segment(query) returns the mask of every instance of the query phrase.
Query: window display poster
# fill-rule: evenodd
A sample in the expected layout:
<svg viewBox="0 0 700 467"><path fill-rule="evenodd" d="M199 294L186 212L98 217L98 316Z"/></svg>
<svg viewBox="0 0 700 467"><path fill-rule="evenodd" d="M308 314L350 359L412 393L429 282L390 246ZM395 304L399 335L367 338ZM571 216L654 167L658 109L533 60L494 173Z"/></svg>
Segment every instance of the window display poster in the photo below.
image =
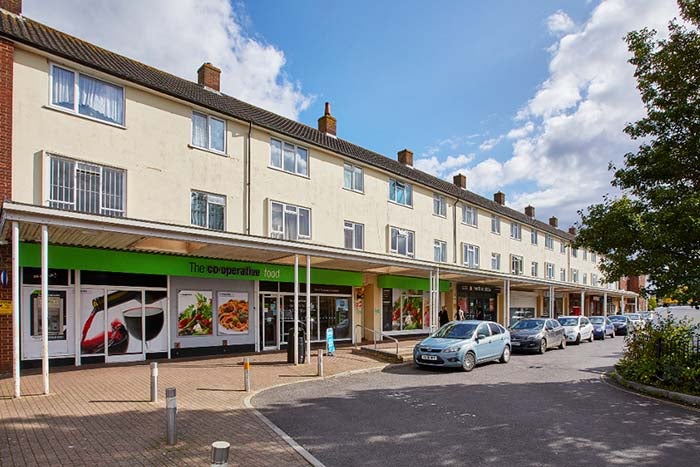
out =
<svg viewBox="0 0 700 467"><path fill-rule="evenodd" d="M212 335L213 324L212 301L212 291L197 291L183 290L178 292L178 336L207 336Z"/></svg>
<svg viewBox="0 0 700 467"><path fill-rule="evenodd" d="M217 313L218 335L245 334L249 333L249 296L247 292L240 292L220 291L217 295L217 302L218 308Z"/></svg>
<svg viewBox="0 0 700 467"><path fill-rule="evenodd" d="M420 292L405 290L393 289L392 322L392 331L401 331L423 329L423 297Z"/></svg>

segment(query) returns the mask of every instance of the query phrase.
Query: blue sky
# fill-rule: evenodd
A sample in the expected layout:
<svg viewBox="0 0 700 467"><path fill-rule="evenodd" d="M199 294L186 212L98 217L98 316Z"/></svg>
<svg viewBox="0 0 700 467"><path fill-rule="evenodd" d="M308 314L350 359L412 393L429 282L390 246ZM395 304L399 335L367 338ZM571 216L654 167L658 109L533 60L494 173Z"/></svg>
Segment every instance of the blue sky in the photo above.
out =
<svg viewBox="0 0 700 467"><path fill-rule="evenodd" d="M433 2L419 1L296 1L162 0L92 0L88 9L82 0L24 0L24 14L97 44L194 81L197 67L207 60L222 68L222 90L226 93L315 127L326 100L338 120L338 136L392 158L403 148L413 149L415 167L450 181L455 173L466 173L468 189L490 198L495 191L504 190L508 206L521 210L530 203L541 220L556 215L564 229L578 220L577 210L600 201L605 193L612 192L608 163L621 164L624 155L638 146L621 132L626 123L637 120L644 114L623 37L627 32L646 26L665 32L668 21L678 13L674 0L519 1L513 0Z"/></svg>

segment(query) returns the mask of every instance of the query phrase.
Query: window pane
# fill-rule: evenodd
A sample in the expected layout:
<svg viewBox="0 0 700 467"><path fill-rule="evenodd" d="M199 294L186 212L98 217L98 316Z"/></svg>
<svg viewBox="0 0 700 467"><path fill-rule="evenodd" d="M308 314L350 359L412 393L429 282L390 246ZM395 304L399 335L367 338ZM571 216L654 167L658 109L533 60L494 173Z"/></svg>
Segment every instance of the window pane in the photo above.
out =
<svg viewBox="0 0 700 467"><path fill-rule="evenodd" d="M405 204L412 206L412 189L411 185L407 185L405 186L406 194L406 200Z"/></svg>
<svg viewBox="0 0 700 467"><path fill-rule="evenodd" d="M100 190L101 186L100 179L100 175L101 171L99 166L87 164L79 163L76 170L76 190L77 194L76 205L76 210L83 212L98 214L100 213Z"/></svg>
<svg viewBox="0 0 700 467"><path fill-rule="evenodd" d="M205 227L207 226L206 215L206 194L195 192L191 192L191 223L198 226Z"/></svg>
<svg viewBox="0 0 700 467"><path fill-rule="evenodd" d="M345 248L352 249L353 247L353 236L354 232L353 228L352 223L350 223L346 222L344 228L344 244Z"/></svg>
<svg viewBox="0 0 700 467"><path fill-rule="evenodd" d="M74 72L54 66L53 68L52 83L52 104L57 105L72 110L74 109Z"/></svg>
<svg viewBox="0 0 700 467"><path fill-rule="evenodd" d="M271 203L271 228L272 232L276 232L280 233L283 232L283 208L281 204L277 203Z"/></svg>
<svg viewBox="0 0 700 467"><path fill-rule="evenodd" d="M396 201L396 183L394 180L390 180L389 186L390 192L389 194L390 200L395 201Z"/></svg>
<svg viewBox="0 0 700 467"><path fill-rule="evenodd" d="M209 229L224 231L224 206L220 204L209 203Z"/></svg>
<svg viewBox="0 0 700 467"><path fill-rule="evenodd" d="M295 171L295 158L296 160L294 146L286 143L284 145L284 163L283 170L294 173Z"/></svg>
<svg viewBox="0 0 700 467"><path fill-rule="evenodd" d="M285 239L292 240L298 240L298 217L296 209L290 210L288 205L284 211L284 217Z"/></svg>
<svg viewBox="0 0 700 467"><path fill-rule="evenodd" d="M204 148L208 147L207 124L207 117L204 115L194 112L193 111L192 118L192 145L195 146Z"/></svg>
<svg viewBox="0 0 700 467"><path fill-rule="evenodd" d="M303 175L308 175L308 153L306 149L297 147L297 168L296 173Z"/></svg>
<svg viewBox="0 0 700 467"><path fill-rule="evenodd" d="M435 242L434 247L434 261L438 262L439 260L440 262L441 255L440 246L439 242Z"/></svg>
<svg viewBox="0 0 700 467"><path fill-rule="evenodd" d="M405 187L401 184L397 182L396 181L395 187L396 185L396 195L395 193L397 203L404 204L406 203L405 198Z"/></svg>
<svg viewBox="0 0 700 467"><path fill-rule="evenodd" d="M398 247L398 230L393 228L390 231L390 250L393 251L397 251Z"/></svg>
<svg viewBox="0 0 700 467"><path fill-rule="evenodd" d="M349 189L353 189L353 169L351 165L345 164L344 167L344 188Z"/></svg>
<svg viewBox="0 0 700 467"><path fill-rule="evenodd" d="M74 162L51 157L50 162L50 207L69 210L74 210Z"/></svg>
<svg viewBox="0 0 700 467"><path fill-rule="evenodd" d="M124 209L123 184L123 171L110 168L103 168L102 175L102 214L123 217Z"/></svg>
<svg viewBox="0 0 700 467"><path fill-rule="evenodd" d="M363 169L358 167L354 167L354 189L358 191L362 192L364 188L363 185Z"/></svg>
<svg viewBox="0 0 700 467"><path fill-rule="evenodd" d="M211 148L218 151L224 152L225 144L225 125L224 121L213 118L210 118L209 121L210 126Z"/></svg>
<svg viewBox="0 0 700 467"><path fill-rule="evenodd" d="M407 240L405 235L398 235L397 238L397 253L401 254L402 255L406 255L407 253Z"/></svg>
<svg viewBox="0 0 700 467"><path fill-rule="evenodd" d="M79 77L79 87L80 97L78 111L81 114L119 124L123 124L123 88L80 74Z"/></svg>
<svg viewBox="0 0 700 467"><path fill-rule="evenodd" d="M299 208L299 235L301 236L310 237L310 210L306 209Z"/></svg>
<svg viewBox="0 0 700 467"><path fill-rule="evenodd" d="M408 232L408 253L411 254L414 252L414 233L412 232Z"/></svg>
<svg viewBox="0 0 700 467"><path fill-rule="evenodd" d="M355 233L354 231L355 237L355 248L359 250L363 250L364 248L364 226L361 224L355 224Z"/></svg>
<svg viewBox="0 0 700 467"><path fill-rule="evenodd" d="M270 163L273 167L282 168L282 144L280 141L272 139L270 145L271 143L271 154Z"/></svg>

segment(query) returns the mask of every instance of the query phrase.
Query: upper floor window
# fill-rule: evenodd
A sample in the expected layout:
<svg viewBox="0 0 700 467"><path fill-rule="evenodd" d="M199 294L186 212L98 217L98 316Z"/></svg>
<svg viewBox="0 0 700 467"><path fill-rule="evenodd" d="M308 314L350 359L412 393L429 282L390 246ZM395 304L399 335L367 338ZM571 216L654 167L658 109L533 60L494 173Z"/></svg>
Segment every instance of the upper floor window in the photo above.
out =
<svg viewBox="0 0 700 467"><path fill-rule="evenodd" d="M447 242L439 240L434 240L434 262L447 262Z"/></svg>
<svg viewBox="0 0 700 467"><path fill-rule="evenodd" d="M538 262L532 262L531 265L531 276L533 277L537 277L538 275Z"/></svg>
<svg viewBox="0 0 700 467"><path fill-rule="evenodd" d="M494 214L491 217L491 232L493 233L500 234L501 230L501 224L500 219L501 218Z"/></svg>
<svg viewBox="0 0 700 467"><path fill-rule="evenodd" d="M474 268L479 268L479 247L475 245L465 243L463 246L463 261L464 265Z"/></svg>
<svg viewBox="0 0 700 467"><path fill-rule="evenodd" d="M599 284L598 274L592 273L591 276L591 285L596 286L600 285Z"/></svg>
<svg viewBox="0 0 700 467"><path fill-rule="evenodd" d="M193 111L192 116L192 145L201 148L223 153L225 152L225 144L226 124L224 120L208 115Z"/></svg>
<svg viewBox="0 0 700 467"><path fill-rule="evenodd" d="M574 258L578 257L578 249L574 248L571 249L571 254Z"/></svg>
<svg viewBox="0 0 700 467"><path fill-rule="evenodd" d="M563 242L561 242L560 245L560 253L565 254L566 252L566 244Z"/></svg>
<svg viewBox="0 0 700 467"><path fill-rule="evenodd" d="M572 282L577 283L579 282L579 271L576 269L572 269L571 272L571 278Z"/></svg>
<svg viewBox="0 0 700 467"><path fill-rule="evenodd" d="M587 283L587 273L583 273L583 284L586 285Z"/></svg>
<svg viewBox="0 0 700 467"><path fill-rule="evenodd" d="M414 233L415 232L391 226L390 229L390 252L405 256L414 257Z"/></svg>
<svg viewBox="0 0 700 467"><path fill-rule="evenodd" d="M560 268L560 281L565 282L566 280L566 269L564 268Z"/></svg>
<svg viewBox="0 0 700 467"><path fill-rule="evenodd" d="M476 226L478 225L478 213L476 208L472 206L463 206L462 211L462 222L467 225Z"/></svg>
<svg viewBox="0 0 700 467"><path fill-rule="evenodd" d="M510 237L517 240L521 240L521 225L515 222L512 222L510 226Z"/></svg>
<svg viewBox="0 0 700 467"><path fill-rule="evenodd" d="M389 199L394 202L403 205L408 206L412 206L412 187L410 184L402 182L393 179L389 179Z"/></svg>
<svg viewBox="0 0 700 467"><path fill-rule="evenodd" d="M595 252L591 252L590 256L591 258L591 262L595 263L597 261L597 257Z"/></svg>
<svg viewBox="0 0 700 467"><path fill-rule="evenodd" d="M583 249L585 250L582 250L582 258L583 260L587 260L588 259L588 255L587 250Z"/></svg>
<svg viewBox="0 0 700 467"><path fill-rule="evenodd" d="M511 256L511 273L515 275L523 275L523 265L524 261L522 256L512 255Z"/></svg>
<svg viewBox="0 0 700 467"><path fill-rule="evenodd" d="M51 105L77 113L95 119L124 126L124 88L106 82L69 69L51 64Z"/></svg>
<svg viewBox="0 0 700 467"><path fill-rule="evenodd" d="M491 258L491 269L496 270L500 270L501 266L501 255L498 253L492 253Z"/></svg>
<svg viewBox="0 0 700 467"><path fill-rule="evenodd" d="M354 191L362 193L364 189L363 174L363 168L350 164L346 163L344 165L344 188Z"/></svg>
<svg viewBox="0 0 700 467"><path fill-rule="evenodd" d="M48 195L50 207L73 211L117 217L125 216L126 200L125 184L126 174L124 170L52 156L49 158L49 191Z"/></svg>
<svg viewBox="0 0 700 467"><path fill-rule="evenodd" d="M546 278L549 279L554 279L555 271L555 264L546 262L545 265L545 270Z"/></svg>
<svg viewBox="0 0 700 467"><path fill-rule="evenodd" d="M364 225L362 224L349 221L344 221L344 245L346 249L364 250Z"/></svg>
<svg viewBox="0 0 700 467"><path fill-rule="evenodd" d="M434 194L434 214L442 217L446 217L446 198L443 196L438 194Z"/></svg>
<svg viewBox="0 0 700 467"><path fill-rule="evenodd" d="M271 214L270 219L270 233L273 238L279 238L289 240L295 240L311 238L311 232L310 209L294 205L271 201L270 204L270 210Z"/></svg>
<svg viewBox="0 0 700 467"><path fill-rule="evenodd" d="M283 170L290 173L308 176L308 150L290 143L274 139L271 139L271 147L270 166L276 168Z"/></svg>
<svg viewBox="0 0 700 467"><path fill-rule="evenodd" d="M538 234L536 230L532 228L531 233L531 244L533 245L537 245L538 243Z"/></svg>
<svg viewBox="0 0 700 467"><path fill-rule="evenodd" d="M225 224L225 196L217 195L201 192L191 191L191 224L215 230L223 231Z"/></svg>
<svg viewBox="0 0 700 467"><path fill-rule="evenodd" d="M545 248L552 250L553 250L554 246L554 241L553 236L549 234L545 234Z"/></svg>

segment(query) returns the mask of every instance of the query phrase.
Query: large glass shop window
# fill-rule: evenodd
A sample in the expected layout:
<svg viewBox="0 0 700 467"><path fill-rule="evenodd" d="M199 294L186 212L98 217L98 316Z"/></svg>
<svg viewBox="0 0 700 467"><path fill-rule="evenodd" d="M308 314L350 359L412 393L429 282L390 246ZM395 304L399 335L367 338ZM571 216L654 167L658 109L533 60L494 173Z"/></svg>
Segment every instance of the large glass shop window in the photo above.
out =
<svg viewBox="0 0 700 467"><path fill-rule="evenodd" d="M423 292L413 290L383 289L383 330L388 331L410 331L421 330L429 328L429 312L427 302Z"/></svg>

